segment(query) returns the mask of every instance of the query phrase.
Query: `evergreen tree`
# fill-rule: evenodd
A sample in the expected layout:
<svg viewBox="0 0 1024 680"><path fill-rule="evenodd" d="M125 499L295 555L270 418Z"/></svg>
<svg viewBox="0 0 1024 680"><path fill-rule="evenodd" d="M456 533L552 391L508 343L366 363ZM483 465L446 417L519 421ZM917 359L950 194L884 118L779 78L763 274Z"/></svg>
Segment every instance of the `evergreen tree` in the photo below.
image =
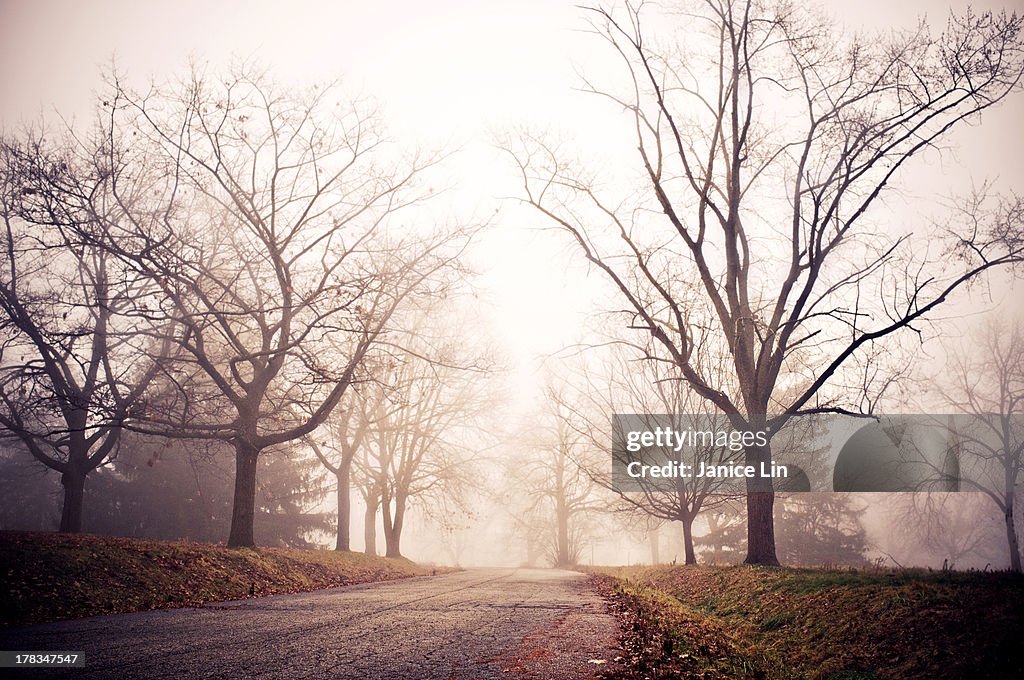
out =
<svg viewBox="0 0 1024 680"><path fill-rule="evenodd" d="M866 564L867 538L861 519L866 507L859 506L850 495L836 493L801 493L783 497L780 493L781 511L776 518L777 549L780 560L787 565L818 566L829 564L860 565Z"/></svg>

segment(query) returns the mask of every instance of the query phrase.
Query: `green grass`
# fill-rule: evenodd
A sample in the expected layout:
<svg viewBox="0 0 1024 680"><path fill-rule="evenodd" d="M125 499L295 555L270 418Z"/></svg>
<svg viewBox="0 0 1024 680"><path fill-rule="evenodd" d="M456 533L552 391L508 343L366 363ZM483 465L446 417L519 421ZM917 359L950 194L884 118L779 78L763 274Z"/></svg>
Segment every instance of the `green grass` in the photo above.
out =
<svg viewBox="0 0 1024 680"><path fill-rule="evenodd" d="M257 595L305 591L328 587L430 574L432 570L407 560L370 557L357 553L266 548L230 549L218 545L94 536L14 532L0 532L0 579L5 583L0 593L0 626L21 625L95 615L174 607L200 606L205 602L245 598L252 592Z"/></svg>
<svg viewBox="0 0 1024 680"><path fill-rule="evenodd" d="M845 679L888 678L1024 677L1024 578L1008 573L820 570L754 567L668 566L601 569L600 575L614 591L624 614L634 668L641 666L647 670L623 677L720 677ZM672 639L672 655L666 654L666 639ZM688 657L680 658L679 649L693 650Z"/></svg>

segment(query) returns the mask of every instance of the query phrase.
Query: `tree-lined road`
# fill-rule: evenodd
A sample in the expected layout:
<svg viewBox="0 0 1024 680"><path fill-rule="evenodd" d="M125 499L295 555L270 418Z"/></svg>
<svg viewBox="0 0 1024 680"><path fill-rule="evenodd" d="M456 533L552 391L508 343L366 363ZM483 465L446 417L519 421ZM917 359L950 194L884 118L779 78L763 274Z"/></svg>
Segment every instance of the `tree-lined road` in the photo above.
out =
<svg viewBox="0 0 1024 680"><path fill-rule="evenodd" d="M92 618L0 632L0 650L79 651L85 654L86 668L58 671L27 671L24 676L90 678L405 678L426 679L501 678L587 678L610 665L616 654L617 624L583 575L563 570L477 569L452 574L207 605L203 608L168 610Z"/></svg>

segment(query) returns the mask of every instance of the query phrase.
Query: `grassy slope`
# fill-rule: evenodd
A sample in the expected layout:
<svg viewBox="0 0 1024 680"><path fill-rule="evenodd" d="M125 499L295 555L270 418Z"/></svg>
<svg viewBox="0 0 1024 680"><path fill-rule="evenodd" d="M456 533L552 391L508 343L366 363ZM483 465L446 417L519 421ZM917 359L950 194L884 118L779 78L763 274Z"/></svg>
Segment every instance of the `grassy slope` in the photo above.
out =
<svg viewBox="0 0 1024 680"><path fill-rule="evenodd" d="M13 532L0 532L0 627L97 615L171 607L200 606L203 602L244 598L252 591L257 595L305 591L319 588L429 574L432 570L403 559L376 558L354 553L263 548L253 549L228 549L219 545L93 536Z"/></svg>
<svg viewBox="0 0 1024 680"><path fill-rule="evenodd" d="M1004 573L859 572L745 567L675 567L604 569L604 584L614 589L627 634L625 646L634 663L626 677L692 677L852 678L1024 677L1024 578Z"/></svg>

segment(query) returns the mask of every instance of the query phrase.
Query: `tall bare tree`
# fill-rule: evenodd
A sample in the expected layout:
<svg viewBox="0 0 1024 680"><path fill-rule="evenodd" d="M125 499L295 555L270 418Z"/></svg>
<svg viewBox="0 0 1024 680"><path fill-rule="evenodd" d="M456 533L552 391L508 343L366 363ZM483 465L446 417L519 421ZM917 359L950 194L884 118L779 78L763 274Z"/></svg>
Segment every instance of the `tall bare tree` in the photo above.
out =
<svg viewBox="0 0 1024 680"><path fill-rule="evenodd" d="M262 450L307 436L326 420L355 379L364 356L387 334L393 314L408 298L444 289L467 236L462 229L398 226L395 215L427 197L429 189L416 187L417 177L437 161L437 157L403 159L382 134L377 113L364 102L346 103L332 87L315 87L303 92L281 90L264 77L242 67L221 80L196 72L179 88L157 88L140 96L115 80L107 105L112 112L106 163L127 173L149 174L145 196L129 196L115 179L112 193L122 203L124 219L99 220L91 235L100 246L159 288L157 294L137 301L141 312L172 321L182 329L178 342L183 358L165 372L162 379L177 386L178 402L174 409L149 410L130 423L138 431L226 441L235 448L236 474L229 546L252 546L257 462Z"/></svg>
<svg viewBox="0 0 1024 680"><path fill-rule="evenodd" d="M364 552L371 555L376 555L376 519L382 491L386 484L387 470L382 470L372 462L378 459L371 450L375 442L374 427L401 408L387 399L389 386L379 382L385 373L393 373L398 364L391 348L383 348L365 362L363 383L348 391L330 416L318 430L304 438L304 442L311 447L320 463L335 477L337 488L337 516L338 524L336 551L351 551L350 521L353 478L364 502Z"/></svg>
<svg viewBox="0 0 1024 680"><path fill-rule="evenodd" d="M914 160L1020 89L1024 59L1019 16L985 12L951 16L943 35L933 36L927 29L843 38L833 26L798 4L733 0L682 3L647 22L658 7L627 4L619 10L591 9L592 27L621 63L622 86L601 86L585 78L584 88L622 111L642 189L633 197L614 193L623 182L602 183L553 144L527 135L509 149L522 174L524 202L569 234L587 261L609 281L626 308L629 326L655 340L651 359L670 362L692 390L729 416L735 429L777 431L793 414L848 408L844 395L829 387L872 346L905 329L918 329L955 291L988 270L1021 262L1021 200L978 201L965 219L922 231L892 224L882 199ZM754 477L747 482L747 563L776 564L771 480ZM728 346L730 380L722 381L694 364L694 350L708 334ZM806 374L806 388L783 401L784 375ZM771 459L771 446L746 448L746 462L758 465ZM668 36L660 29L683 18L687 32ZM687 302L694 281L700 293L698 306Z"/></svg>
<svg viewBox="0 0 1024 680"><path fill-rule="evenodd" d="M86 477L116 454L124 423L155 373L157 364L138 361L146 356L133 333L136 323L123 315L132 308L131 299L146 292L146 283L129 274L112 256L81 239L78 234L101 214L110 216L111 177L80 151L83 147L72 139L62 148L44 141L42 135L27 134L22 140L3 140L0 144L0 218L3 226L0 257L0 425L42 464L60 473L64 494L59 531L75 533L82 529Z"/></svg>
<svg viewBox="0 0 1024 680"><path fill-rule="evenodd" d="M375 463L375 458L369 448L365 446L358 450L355 461L356 483L364 504L363 527L364 553L373 556L377 555L377 518L380 507L383 490L387 482L385 473Z"/></svg>

